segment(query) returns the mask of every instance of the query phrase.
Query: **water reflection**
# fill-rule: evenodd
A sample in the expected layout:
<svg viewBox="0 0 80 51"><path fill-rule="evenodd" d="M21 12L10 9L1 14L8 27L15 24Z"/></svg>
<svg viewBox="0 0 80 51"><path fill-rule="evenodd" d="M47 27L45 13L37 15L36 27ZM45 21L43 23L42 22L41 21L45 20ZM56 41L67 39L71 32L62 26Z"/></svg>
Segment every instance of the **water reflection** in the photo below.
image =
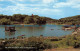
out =
<svg viewBox="0 0 80 51"><path fill-rule="evenodd" d="M16 27L16 33L17 35L15 36L25 35L25 37L38 36L39 36L44 33L43 32L45 29L45 27L37 26L38 27L34 26L25 26L23 27Z"/></svg>
<svg viewBox="0 0 80 51"><path fill-rule="evenodd" d="M15 36L15 31L13 32L5 31L5 38L9 39L10 38L14 38Z"/></svg>
<svg viewBox="0 0 80 51"><path fill-rule="evenodd" d="M25 37L38 36L42 35L45 36L61 36L71 34L73 30L67 31L65 31L61 29L62 27L62 25L40 25L42 26L36 25L25 25L23 26L19 25L11 25L13 26L15 26L15 30L17 31L11 32L6 31L8 32L5 31L5 26L0 26L0 38L10 38L17 37L23 35L25 35ZM12 26L10 25L9 25L10 26ZM7 26L8 26L8 25L7 25Z"/></svg>

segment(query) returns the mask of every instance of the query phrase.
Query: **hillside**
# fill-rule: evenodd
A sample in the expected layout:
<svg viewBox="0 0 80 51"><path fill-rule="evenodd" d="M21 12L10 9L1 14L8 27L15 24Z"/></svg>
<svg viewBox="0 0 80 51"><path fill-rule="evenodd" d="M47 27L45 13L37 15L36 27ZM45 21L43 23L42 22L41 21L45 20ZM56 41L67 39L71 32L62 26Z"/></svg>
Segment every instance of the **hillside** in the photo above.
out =
<svg viewBox="0 0 80 51"><path fill-rule="evenodd" d="M48 17L44 17L36 15L31 14L33 15L25 15L19 14L15 14L11 16L7 15L0 15L0 25L5 25L18 24L47 24L48 23L53 24L57 23L55 24L66 24L71 25L80 24L80 15L68 17L62 18L58 20L57 19L53 19Z"/></svg>
<svg viewBox="0 0 80 51"><path fill-rule="evenodd" d="M57 22L59 24L72 24L70 25L80 24L80 15L78 15L76 16L68 17L59 19Z"/></svg>
<svg viewBox="0 0 80 51"><path fill-rule="evenodd" d="M7 15L0 15L0 25L5 25L18 24L45 24L49 21L54 19L52 19L47 17L43 17L36 15L31 14L33 15L25 15L19 14L15 14L11 16Z"/></svg>

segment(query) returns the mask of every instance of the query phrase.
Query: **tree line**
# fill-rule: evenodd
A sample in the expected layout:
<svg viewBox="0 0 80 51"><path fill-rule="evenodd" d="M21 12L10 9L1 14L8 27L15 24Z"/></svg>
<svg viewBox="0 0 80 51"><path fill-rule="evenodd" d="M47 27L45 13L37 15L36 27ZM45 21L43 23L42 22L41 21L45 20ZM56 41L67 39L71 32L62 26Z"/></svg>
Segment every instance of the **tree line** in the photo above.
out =
<svg viewBox="0 0 80 51"><path fill-rule="evenodd" d="M78 24L76 25L80 24L80 15L76 15L78 16L74 16L63 18L59 19L57 22L60 24L67 24L74 25Z"/></svg>
<svg viewBox="0 0 80 51"><path fill-rule="evenodd" d="M53 19L48 17L44 17L36 15L29 15L15 14L11 15L13 16L7 15L5 15L1 14L0 17L0 25L5 25L18 24L42 24L51 23L55 24L53 23L62 24L68 24L73 25L80 24L80 15L68 17L63 18L56 20L58 19Z"/></svg>
<svg viewBox="0 0 80 51"><path fill-rule="evenodd" d="M0 15L0 25L4 25L17 24L46 24L46 21L50 18L44 17L43 17L36 15L32 15L34 16L30 15L25 15L19 14L15 14L11 16L7 15L2 15L4 14Z"/></svg>

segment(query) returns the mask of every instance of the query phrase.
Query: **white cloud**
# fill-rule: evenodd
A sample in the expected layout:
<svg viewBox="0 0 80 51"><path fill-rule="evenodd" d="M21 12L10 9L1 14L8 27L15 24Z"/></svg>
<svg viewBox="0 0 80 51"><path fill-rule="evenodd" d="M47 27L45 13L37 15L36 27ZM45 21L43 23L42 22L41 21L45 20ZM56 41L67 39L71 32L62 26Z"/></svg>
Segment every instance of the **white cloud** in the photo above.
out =
<svg viewBox="0 0 80 51"><path fill-rule="evenodd" d="M21 1L25 1L23 0L18 0Z"/></svg>
<svg viewBox="0 0 80 51"><path fill-rule="evenodd" d="M5 0L0 0L0 1L4 1Z"/></svg>
<svg viewBox="0 0 80 51"><path fill-rule="evenodd" d="M32 2L39 1L41 0L7 0L10 1L15 4L18 5L30 6L39 6L37 7L42 6L47 6L49 5L42 3L38 3L33 4L29 3L31 4L24 3L26 4L22 4L18 1L28 2L28 1Z"/></svg>
<svg viewBox="0 0 80 51"><path fill-rule="evenodd" d="M39 6L37 7L43 6L48 7L49 5L47 4L52 3L54 3L58 1L59 0L2 0L5 1L9 1L15 4L15 5L19 5L20 3L20 5L33 6ZM30 4L32 3L28 4L27 3L28 2L34 2L37 1L40 3ZM25 4L21 4L20 2L24 2L22 3L26 2Z"/></svg>
<svg viewBox="0 0 80 51"><path fill-rule="evenodd" d="M41 0L6 0L7 1L16 2L21 1L19 2L31 1L32 2L39 1ZM4 1L6 1L4 0L2 0Z"/></svg>
<svg viewBox="0 0 80 51"><path fill-rule="evenodd" d="M42 0L44 4L45 3L51 3L52 2L53 3L58 1L56 0Z"/></svg>
<svg viewBox="0 0 80 51"><path fill-rule="evenodd" d="M45 14L49 15L51 13L52 15L52 12L55 16L57 13L57 16L58 14L59 16L62 11L58 9L54 9L44 8L44 9L36 7L35 8L27 7L26 5L22 4L18 4L15 6L9 6L5 8L0 8L1 11L0 12L6 12L7 13L8 12L16 14L19 13L24 14L27 13L25 14L33 13L40 14L44 14L47 15ZM33 6L33 5L32 4L32 6Z"/></svg>
<svg viewBox="0 0 80 51"><path fill-rule="evenodd" d="M9 1L26 1L24 0L6 0Z"/></svg>
<svg viewBox="0 0 80 51"><path fill-rule="evenodd" d="M49 4L57 2L57 0L11 0L7 0L10 1L13 5L11 6L12 5L8 6L7 4L7 7L3 8L5 7L1 8L0 6L0 13L3 14L19 14L17 13L24 14L32 14L32 13L40 15L45 15L43 16L50 15L59 15L64 14L62 12L62 10L54 8L53 10L53 8L49 8L49 7L53 7L49 5ZM36 2L34 1L42 1L39 3L32 4L32 2ZM27 2L28 1L30 2L31 1L31 3L25 3L23 2ZM16 5L14 5L14 4L15 4ZM60 14L60 13L61 13L62 14Z"/></svg>
<svg viewBox="0 0 80 51"><path fill-rule="evenodd" d="M26 11L29 11L34 12L35 11L45 13L44 12L50 13L48 12L53 12L57 13L60 12L58 13L62 12L62 11L58 9L54 9L44 8L34 7L36 8L27 7L30 6L44 6L48 7L48 5L44 4L19 4L19 3L13 8L18 8L16 9L20 8L18 9L23 10L29 9ZM34 11L33 11L33 10L34 10Z"/></svg>
<svg viewBox="0 0 80 51"><path fill-rule="evenodd" d="M73 3L67 2L58 2L60 3L56 3L56 4L52 6L55 8L66 7L73 5Z"/></svg>
<svg viewBox="0 0 80 51"><path fill-rule="evenodd" d="M26 6L35 6L39 7L43 6L48 7L48 5L44 4L26 4Z"/></svg>
<svg viewBox="0 0 80 51"><path fill-rule="evenodd" d="M60 8L65 7L78 8L79 7L80 8L79 4L80 6L80 0L68 0L65 2L59 2L53 5L53 8Z"/></svg>
<svg viewBox="0 0 80 51"><path fill-rule="evenodd" d="M29 0L32 2L38 1L40 0Z"/></svg>
<svg viewBox="0 0 80 51"><path fill-rule="evenodd" d="M47 4L24 4L16 3L17 7L18 6L30 7L30 6L33 7L31 6L36 7L43 7L41 6L45 7L49 7L48 6Z"/></svg>

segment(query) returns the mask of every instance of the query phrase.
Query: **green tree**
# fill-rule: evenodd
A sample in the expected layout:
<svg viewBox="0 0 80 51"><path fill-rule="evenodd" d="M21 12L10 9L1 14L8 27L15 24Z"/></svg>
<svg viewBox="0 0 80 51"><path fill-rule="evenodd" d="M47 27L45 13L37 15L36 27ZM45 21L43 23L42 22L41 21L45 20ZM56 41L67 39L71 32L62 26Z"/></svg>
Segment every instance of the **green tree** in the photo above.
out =
<svg viewBox="0 0 80 51"><path fill-rule="evenodd" d="M24 23L27 24L34 23L34 21L32 17L28 16L24 19Z"/></svg>
<svg viewBox="0 0 80 51"><path fill-rule="evenodd" d="M0 24L3 25L11 24L11 23L10 19L3 18L1 19L0 20Z"/></svg>

